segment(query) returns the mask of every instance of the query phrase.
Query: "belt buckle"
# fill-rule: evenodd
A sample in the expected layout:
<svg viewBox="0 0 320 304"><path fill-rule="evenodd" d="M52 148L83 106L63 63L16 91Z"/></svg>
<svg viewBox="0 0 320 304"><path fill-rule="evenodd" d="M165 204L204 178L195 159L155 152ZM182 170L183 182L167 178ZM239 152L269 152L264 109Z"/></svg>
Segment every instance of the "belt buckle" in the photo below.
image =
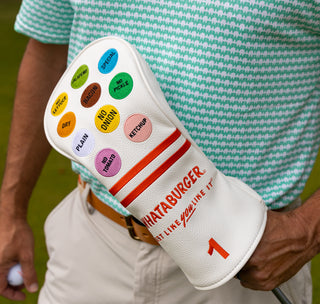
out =
<svg viewBox="0 0 320 304"><path fill-rule="evenodd" d="M139 241L141 241L141 240L136 234L132 223L133 219L133 216L131 215L125 217L126 227L132 239Z"/></svg>

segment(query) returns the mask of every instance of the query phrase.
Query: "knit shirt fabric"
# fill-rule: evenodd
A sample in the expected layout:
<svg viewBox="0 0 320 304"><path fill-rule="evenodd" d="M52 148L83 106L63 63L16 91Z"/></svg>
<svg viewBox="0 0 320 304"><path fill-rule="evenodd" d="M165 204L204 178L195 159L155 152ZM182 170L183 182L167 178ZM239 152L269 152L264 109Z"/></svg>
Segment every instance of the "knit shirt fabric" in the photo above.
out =
<svg viewBox="0 0 320 304"><path fill-rule="evenodd" d="M15 30L44 43L69 44L68 64L88 44L98 38L111 35L120 37L132 43L146 60L157 79L169 104L195 141L209 158L224 174L239 178L260 194L269 208L276 209L286 206L301 194L313 166L320 145L320 94L319 87L320 65L320 3L314 0L297 1L293 0L231 0L227 1L209 0L134 0L105 1L83 0L24 0L16 19ZM122 206L90 172L79 164L73 163L72 167L83 179L91 184L92 191L103 201L119 212L129 214Z"/></svg>

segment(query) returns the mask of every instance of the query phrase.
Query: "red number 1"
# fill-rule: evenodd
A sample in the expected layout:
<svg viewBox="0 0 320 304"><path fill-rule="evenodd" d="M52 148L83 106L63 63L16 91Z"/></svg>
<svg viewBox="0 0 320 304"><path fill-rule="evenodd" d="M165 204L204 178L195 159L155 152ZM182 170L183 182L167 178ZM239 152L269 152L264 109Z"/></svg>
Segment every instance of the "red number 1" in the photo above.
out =
<svg viewBox="0 0 320 304"><path fill-rule="evenodd" d="M215 250L226 260L229 255L229 253L222 248L212 237L209 241L209 247L208 254L211 255L212 255L214 250Z"/></svg>

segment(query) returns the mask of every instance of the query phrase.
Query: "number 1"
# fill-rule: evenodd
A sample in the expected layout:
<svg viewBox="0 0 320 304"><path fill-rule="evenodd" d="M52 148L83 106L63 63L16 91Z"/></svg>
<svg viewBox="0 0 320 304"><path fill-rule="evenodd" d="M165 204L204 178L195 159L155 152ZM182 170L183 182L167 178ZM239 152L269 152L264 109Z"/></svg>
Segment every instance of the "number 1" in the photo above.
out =
<svg viewBox="0 0 320 304"><path fill-rule="evenodd" d="M214 250L215 250L226 260L229 255L229 253L222 248L212 237L209 241L209 247L208 254L211 255L212 255Z"/></svg>

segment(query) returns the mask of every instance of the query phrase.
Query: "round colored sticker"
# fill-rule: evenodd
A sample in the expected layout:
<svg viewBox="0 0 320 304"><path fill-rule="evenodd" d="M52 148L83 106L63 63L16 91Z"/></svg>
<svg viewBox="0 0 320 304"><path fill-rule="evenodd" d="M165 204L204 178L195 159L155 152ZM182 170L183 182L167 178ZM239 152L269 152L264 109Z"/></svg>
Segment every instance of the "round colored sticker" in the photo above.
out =
<svg viewBox="0 0 320 304"><path fill-rule="evenodd" d="M124 125L124 130L126 137L130 140L134 142L142 142L149 138L151 134L152 130L152 124L149 118L146 116L142 114L132 114L126 121Z"/></svg>
<svg viewBox="0 0 320 304"><path fill-rule="evenodd" d="M76 117L74 113L72 112L67 112L67 113L63 115L59 122L57 127L57 131L60 137L66 137L70 135L73 131L75 127L76 121Z"/></svg>
<svg viewBox="0 0 320 304"><path fill-rule="evenodd" d="M79 67L72 78L71 83L71 87L75 89L77 89L83 86L86 81L87 81L89 73L89 69L87 65L84 64Z"/></svg>
<svg viewBox="0 0 320 304"><path fill-rule="evenodd" d="M64 92L59 95L55 101L51 109L51 113L53 116L57 116L61 114L63 112L67 105L68 101L68 97L67 93Z"/></svg>
<svg viewBox="0 0 320 304"><path fill-rule="evenodd" d="M97 155L95 159L95 165L96 169L102 176L109 177L116 175L119 171L121 167L121 159L119 155L115 150L108 148L100 151Z"/></svg>
<svg viewBox="0 0 320 304"><path fill-rule="evenodd" d="M113 70L117 63L118 59L118 53L116 49L110 49L104 53L100 59L98 64L98 68L101 73L106 74L110 73Z"/></svg>
<svg viewBox="0 0 320 304"><path fill-rule="evenodd" d="M94 137L89 130L84 129L80 129L76 134L73 139L73 143L72 148L74 153L78 156L83 157L89 155L93 149L95 144Z"/></svg>
<svg viewBox="0 0 320 304"><path fill-rule="evenodd" d="M85 89L81 97L81 102L82 106L88 108L93 106L99 100L101 93L101 88L99 84L97 83L92 83Z"/></svg>
<svg viewBox="0 0 320 304"><path fill-rule="evenodd" d="M118 74L111 80L109 87L109 92L111 96L115 99L122 99L128 96L132 90L133 86L133 80L131 76L127 73L123 72Z"/></svg>
<svg viewBox="0 0 320 304"><path fill-rule="evenodd" d="M118 111L114 106L110 105L105 105L98 110L95 116L95 124L98 129L99 130L104 133L109 133L113 131L118 127L120 120L120 115Z"/></svg>

